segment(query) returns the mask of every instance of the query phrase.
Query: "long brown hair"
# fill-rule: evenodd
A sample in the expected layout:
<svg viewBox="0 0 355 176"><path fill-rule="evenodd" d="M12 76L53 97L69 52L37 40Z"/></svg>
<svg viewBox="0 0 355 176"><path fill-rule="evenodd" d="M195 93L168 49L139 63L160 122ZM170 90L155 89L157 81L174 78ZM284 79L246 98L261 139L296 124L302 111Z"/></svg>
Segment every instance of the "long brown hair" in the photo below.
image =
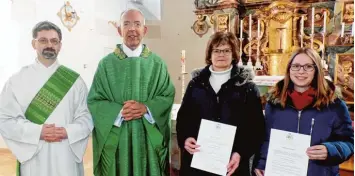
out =
<svg viewBox="0 0 355 176"><path fill-rule="evenodd" d="M322 106L326 106L330 103L334 101L336 97L334 96L335 90L330 88L328 83L325 79L323 69L321 62L321 58L317 52L312 49L308 48L300 48L293 53L287 65L287 68L285 76L283 80L277 83L277 84L271 91L272 97L279 97L280 99L281 106L284 107L286 106L287 96L287 92L294 89L294 85L290 77L290 68L293 61L296 56L300 54L305 54L312 59L313 63L316 64L314 77L311 83L311 87L315 88L316 93L315 102L313 106L318 109ZM283 85L281 85L282 83L283 81Z"/></svg>
<svg viewBox="0 0 355 176"><path fill-rule="evenodd" d="M207 65L211 65L212 63L211 57L212 53L213 47L216 46L227 44L228 44L231 46L232 54L232 63L238 63L239 59L238 54L238 41L235 35L231 32L217 32L213 34L208 42L205 54L205 62Z"/></svg>

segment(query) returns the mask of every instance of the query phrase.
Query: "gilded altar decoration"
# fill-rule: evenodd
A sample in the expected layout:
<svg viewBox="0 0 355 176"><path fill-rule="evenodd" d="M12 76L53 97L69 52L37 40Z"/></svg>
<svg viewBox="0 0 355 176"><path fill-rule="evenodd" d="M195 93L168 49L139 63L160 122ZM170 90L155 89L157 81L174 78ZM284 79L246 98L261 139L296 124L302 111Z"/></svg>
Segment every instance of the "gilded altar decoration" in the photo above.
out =
<svg viewBox="0 0 355 176"><path fill-rule="evenodd" d="M340 39L340 44L341 44L345 46L353 46L354 44L354 36L353 36L350 34L343 34L342 38L341 36Z"/></svg>
<svg viewBox="0 0 355 176"><path fill-rule="evenodd" d="M261 34L261 47L262 45L261 55L265 56L263 60L267 74L275 76L278 75L283 75L288 61L292 52L295 48L298 43L298 40L296 36L296 32L294 29L294 24L299 17L294 14L296 6L294 3L279 1L281 2L275 2L266 7L256 11L254 15L259 19L261 19L261 26L265 26L265 35ZM244 47L250 47L254 48L256 41L252 41ZM251 29L255 29L255 27ZM253 36L253 32L251 35Z"/></svg>
<svg viewBox="0 0 355 176"><path fill-rule="evenodd" d="M80 18L77 14L76 12L70 4L70 3L68 0L61 8L59 12L57 14L61 20L62 24L70 31L77 23Z"/></svg>
<svg viewBox="0 0 355 176"><path fill-rule="evenodd" d="M271 0L241 0L245 2L243 3L254 3L267 2L271 2Z"/></svg>
<svg viewBox="0 0 355 176"><path fill-rule="evenodd" d="M192 27L191 27L196 34L200 37L201 37L205 34L206 34L210 26L208 24L206 20L206 16L200 15L198 15L197 18L198 18L194 23Z"/></svg>
<svg viewBox="0 0 355 176"><path fill-rule="evenodd" d="M194 2L196 9L201 9L217 7L222 6L228 6L233 4L237 4L237 0L195 0Z"/></svg>
<svg viewBox="0 0 355 176"><path fill-rule="evenodd" d="M352 1L348 2L344 2L343 15L343 19L342 21L347 24L353 23L354 21L354 2Z"/></svg>
<svg viewBox="0 0 355 176"><path fill-rule="evenodd" d="M337 54L336 57L335 67L334 76L334 83L339 86L341 87L342 92L344 100L349 104L353 104L354 102L354 54L352 53L345 53L343 54Z"/></svg>
<svg viewBox="0 0 355 176"><path fill-rule="evenodd" d="M301 47L308 47L317 51L321 55L325 73L329 69L333 69L335 65L331 65L326 60L329 54L329 49L332 52L340 47L352 47L354 42L352 25L353 17L353 2L324 1L320 2L315 0L299 1L295 0L285 1L239 0L194 0L196 8L195 12L197 19L192 27L195 33L201 37L208 32L209 28L212 28L213 32L222 31L232 31L238 37L240 45L239 52L239 56L242 61L240 64L252 68L259 75L279 76L284 74L286 68L286 64L290 58L292 52ZM344 53L346 48L340 48ZM344 31L342 36L339 31ZM344 26L340 26L344 20Z"/></svg>
<svg viewBox="0 0 355 176"><path fill-rule="evenodd" d="M229 14L219 14L217 17L217 32L228 32L230 31L229 18L230 20Z"/></svg>
<svg viewBox="0 0 355 176"><path fill-rule="evenodd" d="M243 51L248 55L250 55L248 51L253 53L257 53L257 43L260 42L260 57L264 65L264 71L269 75L275 76L284 75L288 61L293 51L301 46L306 47L312 47L319 52L322 48L322 42L303 33L301 41L300 40L301 32L298 28L301 18L304 14L297 13L302 6L295 3L283 1L276 1L263 8L257 9L253 15L253 17L251 30L249 38L254 38L249 43L244 46ZM247 16L244 19L244 32L247 32L248 21ZM257 24L258 18L260 21L260 35L257 39ZM254 62L257 58L252 54ZM321 22L324 16L319 16Z"/></svg>
<svg viewBox="0 0 355 176"><path fill-rule="evenodd" d="M195 0L194 3L195 3L196 11L193 12L197 15L197 19L193 24L192 28L195 33L201 37L208 32L209 28L212 28L213 32L222 31L232 31L234 34L236 31L236 26L234 25L238 23L238 10L238 6L240 2L236 0Z"/></svg>

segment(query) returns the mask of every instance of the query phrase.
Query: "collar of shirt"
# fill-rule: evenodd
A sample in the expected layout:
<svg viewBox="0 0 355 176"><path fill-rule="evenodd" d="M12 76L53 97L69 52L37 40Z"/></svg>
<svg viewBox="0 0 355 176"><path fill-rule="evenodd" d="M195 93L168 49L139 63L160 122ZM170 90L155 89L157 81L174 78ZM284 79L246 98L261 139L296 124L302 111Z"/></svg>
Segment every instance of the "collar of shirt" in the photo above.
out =
<svg viewBox="0 0 355 176"><path fill-rule="evenodd" d="M128 57L139 57L141 54L143 50L143 45L141 44L134 50L132 50L129 48L123 43L122 46L123 51L127 56Z"/></svg>
<svg viewBox="0 0 355 176"><path fill-rule="evenodd" d="M48 67L47 67L42 63L40 62L38 58L36 58L36 63L37 67L44 69L51 69L56 68L59 64L57 60L57 58L54 63Z"/></svg>
<svg viewBox="0 0 355 176"><path fill-rule="evenodd" d="M212 67L212 64L209 68L209 69L211 73L211 75L230 75L231 71L233 67L232 64L229 69L222 71L214 71Z"/></svg>

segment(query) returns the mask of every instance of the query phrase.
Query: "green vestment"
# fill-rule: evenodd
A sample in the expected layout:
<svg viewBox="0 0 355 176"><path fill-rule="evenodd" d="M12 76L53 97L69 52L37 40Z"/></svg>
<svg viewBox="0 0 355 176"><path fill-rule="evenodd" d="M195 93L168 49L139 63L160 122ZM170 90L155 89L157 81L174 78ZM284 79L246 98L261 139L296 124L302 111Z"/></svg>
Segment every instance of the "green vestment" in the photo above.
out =
<svg viewBox="0 0 355 176"><path fill-rule="evenodd" d="M98 66L88 97L88 105L94 121L93 140L94 172L95 176L165 176L167 171L169 154L170 118L170 113L174 98L175 93L175 89L170 79L166 65L159 56L151 52L145 45L142 54L138 57L127 57L121 48L118 44L116 50L101 60ZM133 100L142 103L148 107L155 122L154 124L149 123L144 117L129 121L124 121L119 128L113 125L124 104L123 103L128 100Z"/></svg>

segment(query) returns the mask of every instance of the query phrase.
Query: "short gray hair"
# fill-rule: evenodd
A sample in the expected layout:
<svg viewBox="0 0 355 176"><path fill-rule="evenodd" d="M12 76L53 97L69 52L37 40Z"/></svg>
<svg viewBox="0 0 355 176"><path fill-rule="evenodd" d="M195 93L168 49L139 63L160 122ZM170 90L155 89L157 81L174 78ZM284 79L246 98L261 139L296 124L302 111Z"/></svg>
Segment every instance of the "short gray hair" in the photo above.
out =
<svg viewBox="0 0 355 176"><path fill-rule="evenodd" d="M43 30L55 30L57 33L59 37L60 42L62 39L62 35L61 30L58 26L51 22L47 21L42 21L38 23L37 23L33 29L32 32L33 39L37 38L38 32L42 31Z"/></svg>
<svg viewBox="0 0 355 176"><path fill-rule="evenodd" d="M132 9L127 9L122 12L120 18L119 25L117 26L121 26L122 19L125 14L130 11L134 11L138 12L142 15L143 19L143 25L145 25L145 18L143 12L138 9L130 8Z"/></svg>

